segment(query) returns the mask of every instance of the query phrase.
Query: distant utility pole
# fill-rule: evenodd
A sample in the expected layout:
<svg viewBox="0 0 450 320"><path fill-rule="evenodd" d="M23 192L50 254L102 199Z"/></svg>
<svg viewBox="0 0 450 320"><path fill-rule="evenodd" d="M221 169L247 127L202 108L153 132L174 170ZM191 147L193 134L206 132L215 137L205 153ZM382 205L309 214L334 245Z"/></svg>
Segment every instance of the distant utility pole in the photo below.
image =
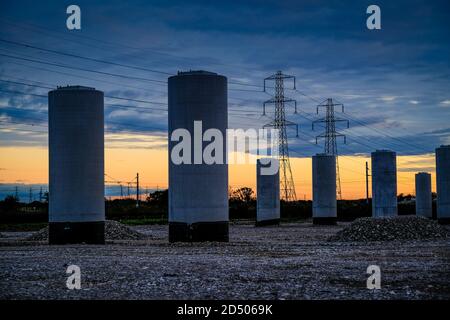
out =
<svg viewBox="0 0 450 320"><path fill-rule="evenodd" d="M43 197L42 187L40 187L39 196L39 202L42 202L42 195Z"/></svg>
<svg viewBox="0 0 450 320"><path fill-rule="evenodd" d="M137 173L136 178L136 206L138 209L139 205L139 173Z"/></svg>
<svg viewBox="0 0 450 320"><path fill-rule="evenodd" d="M123 199L123 187L121 183L120 185L120 189L121 199Z"/></svg>
<svg viewBox="0 0 450 320"><path fill-rule="evenodd" d="M30 186L29 191L29 203L31 203L33 199L32 198L32 189Z"/></svg>
<svg viewBox="0 0 450 320"><path fill-rule="evenodd" d="M339 200L342 200L341 184L340 179L338 156L336 137L344 137L344 143L346 143L346 139L345 135L341 134L336 131L336 122L347 122L347 129L349 126L349 121L345 119L335 118L335 107L340 105L342 113L344 113L344 105L339 103L334 103L332 99L328 98L324 104L323 102L317 106L316 113L319 114L319 108L324 107L326 108L326 117L313 121L312 126L313 131L314 129L314 123L325 123L325 132L320 135L316 136L316 145L318 138L325 138L324 154L334 155L336 159L336 186L337 196Z"/></svg>
<svg viewBox="0 0 450 320"><path fill-rule="evenodd" d="M16 185L15 190L15 195L16 201L19 201L18 187Z"/></svg>
<svg viewBox="0 0 450 320"><path fill-rule="evenodd" d="M287 201L293 201L297 200L295 188L289 157L288 141L286 129L287 126L296 126L296 135L298 138L298 125L290 121L286 120L285 113L285 102L293 102L295 106L295 113L297 113L297 107L296 100L291 99L284 96L284 79L293 79L295 88L295 77L293 76L283 74L280 70L277 73L264 79L264 92L266 92L266 81L275 81L275 97L264 102L263 107L263 115L266 115L266 104L275 104L275 117L273 121L263 126L263 128L272 127L278 130L278 143L279 153L278 155L280 167L280 187L281 198Z"/></svg>
<svg viewBox="0 0 450 320"><path fill-rule="evenodd" d="M369 169L367 160L365 164L365 168L366 190L366 203L369 204Z"/></svg>

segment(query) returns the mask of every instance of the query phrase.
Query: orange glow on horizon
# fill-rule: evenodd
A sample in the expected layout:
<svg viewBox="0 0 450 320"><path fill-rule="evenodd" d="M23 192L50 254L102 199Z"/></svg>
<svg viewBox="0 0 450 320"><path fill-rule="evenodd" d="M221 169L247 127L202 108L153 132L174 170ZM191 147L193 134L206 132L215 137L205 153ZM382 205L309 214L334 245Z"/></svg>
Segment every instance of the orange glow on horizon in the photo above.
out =
<svg viewBox="0 0 450 320"><path fill-rule="evenodd" d="M133 149L117 146L105 149L105 173L117 180L126 182L133 179L138 171L140 175L140 183L143 188L167 188L168 172L167 166L168 158L167 149L163 148L152 149L148 148L137 148ZM48 183L48 152L46 147L0 147L0 183ZM370 166L370 157L358 156L345 156L339 158L342 194L344 199L352 199L365 198L365 162L368 161ZM435 192L434 154L412 156L397 156L397 162L398 172L397 176L398 186L398 193L415 194L414 181L415 172L428 171L432 174L432 188ZM291 163L298 200L311 199L312 191L312 171L310 158L291 158ZM237 188L245 186L253 188L256 192L256 166L248 164L244 165L229 165L229 182L230 188Z"/></svg>

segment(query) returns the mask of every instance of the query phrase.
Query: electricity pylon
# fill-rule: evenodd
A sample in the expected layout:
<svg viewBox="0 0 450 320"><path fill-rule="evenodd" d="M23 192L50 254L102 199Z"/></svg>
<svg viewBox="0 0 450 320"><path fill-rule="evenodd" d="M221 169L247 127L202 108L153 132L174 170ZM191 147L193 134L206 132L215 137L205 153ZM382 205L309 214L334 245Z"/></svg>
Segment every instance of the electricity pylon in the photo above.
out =
<svg viewBox="0 0 450 320"><path fill-rule="evenodd" d="M280 70L277 73L264 79L264 92L266 92L266 81L275 81L275 94L273 98L264 102L263 107L263 115L266 115L266 104L275 104L275 117L273 121L263 126L263 128L272 127L278 130L278 156L280 167L280 194L282 199L286 201L294 201L297 199L289 157L288 142L286 128L288 126L296 126L297 138L298 136L298 125L290 121L286 120L285 113L285 102L294 102L295 108L295 113L297 113L297 105L295 100L284 97L284 79L294 79L294 90L295 88L295 77L293 76L283 74Z"/></svg>
<svg viewBox="0 0 450 320"><path fill-rule="evenodd" d="M335 118L335 107L341 107L341 112L344 113L344 105L340 103L334 103L332 99L329 98L317 106L316 113L319 114L319 108L324 107L326 108L326 117L313 121L312 126L313 131L314 129L314 123L325 123L325 132L320 135L316 136L316 145L319 137L325 139L324 154L334 155L336 158L336 187L337 197L340 201L342 199L342 195L340 178L338 156L336 137L344 137L344 145L346 142L346 135L336 132L336 122L347 122L347 128L349 128L349 121L345 119Z"/></svg>

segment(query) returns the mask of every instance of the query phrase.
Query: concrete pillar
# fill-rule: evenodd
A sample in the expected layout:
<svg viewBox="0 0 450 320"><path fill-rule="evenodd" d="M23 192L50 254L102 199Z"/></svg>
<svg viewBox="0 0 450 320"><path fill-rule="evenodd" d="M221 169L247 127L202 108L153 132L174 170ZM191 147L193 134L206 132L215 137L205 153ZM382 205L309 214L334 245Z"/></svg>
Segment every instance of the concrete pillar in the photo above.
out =
<svg viewBox="0 0 450 320"><path fill-rule="evenodd" d="M436 148L436 168L437 200L437 219L439 223L444 224L450 224L450 145L445 145Z"/></svg>
<svg viewBox="0 0 450 320"><path fill-rule="evenodd" d="M168 79L169 154L169 241L228 241L228 223L229 219L228 204L228 166L226 162L227 97L227 78L218 74L204 71L180 72ZM208 165L203 158L203 152L213 141L219 145L222 140L222 145L218 147L217 152L221 150L223 154L218 161ZM209 141L202 141L203 134L210 129L219 134L218 139L209 137ZM182 156L187 160L177 163L175 158ZM187 148L180 151L182 142Z"/></svg>
<svg viewBox="0 0 450 320"><path fill-rule="evenodd" d="M378 150L371 153L372 171L372 217L386 217L397 216L397 183L396 160L396 152L385 150Z"/></svg>
<svg viewBox="0 0 450 320"><path fill-rule="evenodd" d="M272 158L257 159L257 211L256 226L279 224L280 218L280 190L279 167L279 160Z"/></svg>
<svg viewBox="0 0 450 320"><path fill-rule="evenodd" d="M416 215L425 217L432 218L432 202L431 179L431 174L424 172L420 172L415 175L416 202Z"/></svg>
<svg viewBox="0 0 450 320"><path fill-rule="evenodd" d="M337 218L336 182L336 159L334 155L318 154L312 157L313 198L313 224L336 224Z"/></svg>
<svg viewBox="0 0 450 320"><path fill-rule="evenodd" d="M49 244L79 243L90 243L99 244L104 243L105 206L104 201L104 101L103 92L91 88L79 86L66 86L48 92L49 106L48 112L49 130Z"/></svg>

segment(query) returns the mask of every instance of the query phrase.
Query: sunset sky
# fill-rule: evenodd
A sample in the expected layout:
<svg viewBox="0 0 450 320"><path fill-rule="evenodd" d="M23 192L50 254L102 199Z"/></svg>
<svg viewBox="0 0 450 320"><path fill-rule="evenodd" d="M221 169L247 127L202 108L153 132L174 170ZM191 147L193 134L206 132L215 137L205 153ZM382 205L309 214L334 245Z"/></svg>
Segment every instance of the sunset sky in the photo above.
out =
<svg viewBox="0 0 450 320"><path fill-rule="evenodd" d="M104 91L109 98L105 98L105 172L118 181L131 181L139 171L142 186L150 188L167 188L167 76L180 70L199 69L221 73L229 78L229 128L260 128L273 117L273 107L266 116L262 116L262 103L271 96L262 92L263 79L279 70L297 77L297 91L286 89L286 96L298 100L299 114L294 114L293 105L287 105L287 118L301 126L297 139L294 130L288 132L291 162L298 199L311 199L311 155L323 152L323 140L314 141L324 128L319 126L311 131L311 121L325 115L316 113L316 103L330 97L345 105L345 113L336 115L350 121L350 129L339 123L338 130L347 136L347 145L338 139L339 160L343 198L365 198L365 161L370 161L370 152L380 148L397 151L398 193L414 193L414 173L421 171L431 172L435 192L435 167L434 150L437 146L450 143L450 25L448 1L376 1L381 8L382 30L371 31L366 28L366 8L374 1L266 1L75 1L46 1L38 4L34 1L7 1L0 2L0 193L16 185L45 184L48 180L47 119L47 92L58 85L86 85ZM231 187L256 186L256 168L251 165L231 165L229 182ZM82 14L81 31L71 31L66 28L66 7L71 4L79 4Z"/></svg>

